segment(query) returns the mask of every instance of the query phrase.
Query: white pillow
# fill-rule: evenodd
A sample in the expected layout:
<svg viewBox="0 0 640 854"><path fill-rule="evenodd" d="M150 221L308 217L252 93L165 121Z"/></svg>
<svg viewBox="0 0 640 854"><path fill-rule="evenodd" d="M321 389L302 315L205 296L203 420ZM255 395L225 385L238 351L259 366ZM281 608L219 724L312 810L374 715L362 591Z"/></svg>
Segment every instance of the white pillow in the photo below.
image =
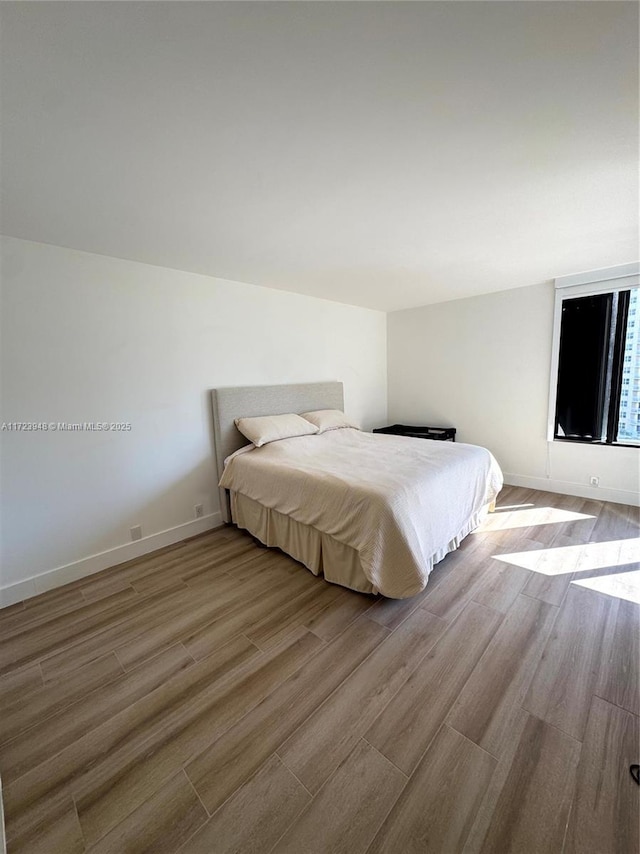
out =
<svg viewBox="0 0 640 854"><path fill-rule="evenodd" d="M296 414L292 414L252 417L235 419L235 423L239 431L257 447L275 441L283 439L314 434L318 432L318 427Z"/></svg>
<svg viewBox="0 0 640 854"><path fill-rule="evenodd" d="M360 429L358 425L349 420L342 411L329 409L308 412L302 414L302 418L306 420L317 427L321 434L330 430L344 428L351 428Z"/></svg>

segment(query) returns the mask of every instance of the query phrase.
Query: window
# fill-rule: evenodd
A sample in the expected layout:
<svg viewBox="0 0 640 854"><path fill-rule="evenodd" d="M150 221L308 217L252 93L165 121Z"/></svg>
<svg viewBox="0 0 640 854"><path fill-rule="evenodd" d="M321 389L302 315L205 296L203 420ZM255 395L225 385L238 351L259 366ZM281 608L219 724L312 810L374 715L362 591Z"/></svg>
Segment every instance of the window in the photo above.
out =
<svg viewBox="0 0 640 854"><path fill-rule="evenodd" d="M616 445L640 445L640 316L637 310L640 305L640 278L637 265L626 265L621 268L600 272L610 274L597 279L598 273L556 280L556 308L550 396L549 440Z"/></svg>

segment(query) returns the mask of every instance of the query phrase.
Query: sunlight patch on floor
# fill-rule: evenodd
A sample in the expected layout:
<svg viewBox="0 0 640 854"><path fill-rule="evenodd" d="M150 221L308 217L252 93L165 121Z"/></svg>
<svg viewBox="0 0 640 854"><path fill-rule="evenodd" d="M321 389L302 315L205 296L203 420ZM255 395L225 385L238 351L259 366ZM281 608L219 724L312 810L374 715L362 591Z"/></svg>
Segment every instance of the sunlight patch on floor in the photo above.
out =
<svg viewBox="0 0 640 854"><path fill-rule="evenodd" d="M591 515L585 514L553 507L535 507L526 504L522 509L511 509L507 507L498 507L495 512L490 514L477 531L485 533L494 530L503 530L551 524L560 524L569 522L595 518Z"/></svg>
<svg viewBox="0 0 640 854"><path fill-rule="evenodd" d="M628 565L640 562L640 540L635 538L611 541L524 551L510 554L492 555L495 559L547 575L558 575L576 572L582 572L604 568Z"/></svg>
<svg viewBox="0 0 640 854"><path fill-rule="evenodd" d="M640 604L640 569L635 569L630 571L581 579L574 579L572 583L607 595Z"/></svg>
<svg viewBox="0 0 640 854"><path fill-rule="evenodd" d="M497 506L494 512L503 512L516 510L520 510L524 508L532 508L536 506L531 503L527 504L511 505L503 505Z"/></svg>

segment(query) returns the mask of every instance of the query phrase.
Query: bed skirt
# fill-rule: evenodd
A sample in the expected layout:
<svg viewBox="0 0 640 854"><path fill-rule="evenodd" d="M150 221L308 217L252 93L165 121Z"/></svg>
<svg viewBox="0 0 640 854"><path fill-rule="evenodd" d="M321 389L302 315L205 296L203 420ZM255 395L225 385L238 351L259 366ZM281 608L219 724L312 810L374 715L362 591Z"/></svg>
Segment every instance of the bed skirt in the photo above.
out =
<svg viewBox="0 0 640 854"><path fill-rule="evenodd" d="M328 581L363 593L378 594L377 590L364 575L357 551L310 526L300 523L241 494L231 491L231 517L238 527L246 530L267 546L279 548L309 569L314 575L322 576Z"/></svg>
<svg viewBox="0 0 640 854"><path fill-rule="evenodd" d="M279 548L309 569L314 575L323 577L328 581L359 592L377 595L378 591L364 574L357 551L313 527L301 523L242 494L230 491L230 501L233 522L240 528L246 530L266 546ZM475 514L456 537L432 557L428 572L450 552L456 550L464 538L479 525L495 505L492 503Z"/></svg>

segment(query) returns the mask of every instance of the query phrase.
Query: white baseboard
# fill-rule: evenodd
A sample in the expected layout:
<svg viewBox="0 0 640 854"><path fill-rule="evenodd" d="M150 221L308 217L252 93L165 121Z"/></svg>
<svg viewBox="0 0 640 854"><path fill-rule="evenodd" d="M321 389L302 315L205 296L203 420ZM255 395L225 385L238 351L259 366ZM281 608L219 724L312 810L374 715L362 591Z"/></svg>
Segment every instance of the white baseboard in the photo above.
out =
<svg viewBox="0 0 640 854"><path fill-rule="evenodd" d="M124 544L53 569L11 585L0 588L0 608L8 606L60 586L90 575L115 565L141 556L222 525L221 513L217 512L203 517L145 537L137 541Z"/></svg>
<svg viewBox="0 0 640 854"><path fill-rule="evenodd" d="M604 487L592 487L586 484L562 481L551 479L504 473L504 484L569 495L602 501L606 501L634 506L640 506L640 495L635 492Z"/></svg>

